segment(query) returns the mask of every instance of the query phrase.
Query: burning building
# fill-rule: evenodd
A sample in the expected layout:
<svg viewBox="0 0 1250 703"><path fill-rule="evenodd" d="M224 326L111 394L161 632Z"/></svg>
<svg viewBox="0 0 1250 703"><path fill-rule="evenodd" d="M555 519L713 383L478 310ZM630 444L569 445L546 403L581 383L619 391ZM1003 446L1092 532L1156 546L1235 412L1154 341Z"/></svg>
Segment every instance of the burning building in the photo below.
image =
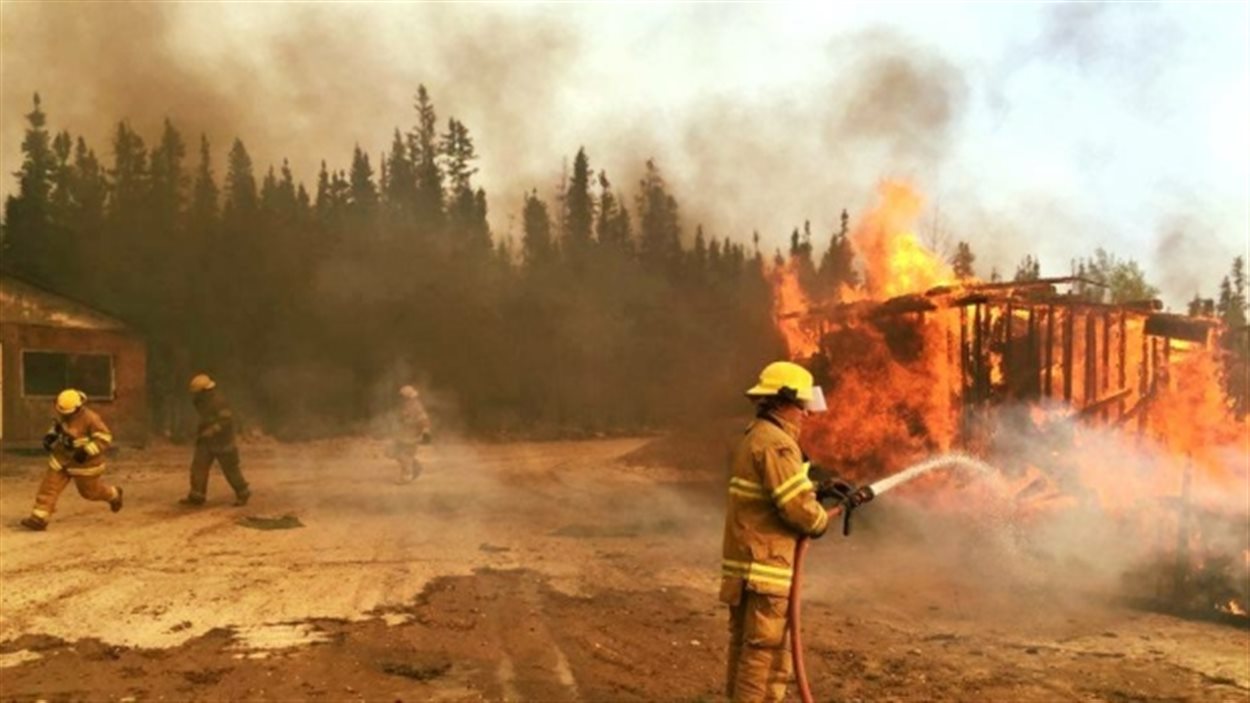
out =
<svg viewBox="0 0 1250 703"><path fill-rule="evenodd" d="M824 385L832 412L809 424L806 440L813 456L861 479L874 479L929 454L962 448L993 462L1017 519L1038 520L1069 510L1096 511L1139 532L1143 552L1174 567L1154 576L1154 594L1167 602L1244 614L1250 582L1250 554L1244 533L1246 470L1247 421L1235 417L1223 390L1219 321L1164 313L1158 300L1102 303L1097 282L1076 276L998 283L957 280L949 266L922 246L910 230L920 212L921 198L905 184L885 183L880 203L851 234L864 268L864 285L844 288L830 301L811 301L790 266L774 270L775 318L793 357L807 363ZM961 480L946 475L912 489L936 502L936 485Z"/></svg>

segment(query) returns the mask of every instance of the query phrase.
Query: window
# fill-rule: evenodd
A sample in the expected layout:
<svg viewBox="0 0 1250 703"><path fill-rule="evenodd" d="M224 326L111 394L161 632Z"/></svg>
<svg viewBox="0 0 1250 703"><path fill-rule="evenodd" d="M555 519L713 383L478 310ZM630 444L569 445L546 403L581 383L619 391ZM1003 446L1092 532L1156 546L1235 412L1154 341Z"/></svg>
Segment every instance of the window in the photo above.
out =
<svg viewBox="0 0 1250 703"><path fill-rule="evenodd" d="M113 356L103 354L76 354L40 351L22 351L23 395L29 397L54 396L66 388L75 388L85 392L90 399L114 399Z"/></svg>

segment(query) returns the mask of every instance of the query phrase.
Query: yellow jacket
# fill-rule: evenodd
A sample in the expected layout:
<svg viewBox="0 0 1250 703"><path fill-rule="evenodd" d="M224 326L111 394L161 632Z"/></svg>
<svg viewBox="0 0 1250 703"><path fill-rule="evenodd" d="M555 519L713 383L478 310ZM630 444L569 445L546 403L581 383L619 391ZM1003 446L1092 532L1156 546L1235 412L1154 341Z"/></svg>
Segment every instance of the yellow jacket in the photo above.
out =
<svg viewBox="0 0 1250 703"><path fill-rule="evenodd" d="M424 435L430 431L431 425L428 414L424 406L418 398L403 398L399 412L399 425L395 440L404 443L419 443Z"/></svg>
<svg viewBox="0 0 1250 703"><path fill-rule="evenodd" d="M104 452L113 441L112 435L100 416L88 407L82 407L67 417L61 416L50 429L50 433L56 434L57 438L50 453L49 467L55 471L66 470L70 475L85 476L99 475L105 470ZM86 458L81 463L74 460L74 455L79 448L85 452Z"/></svg>
<svg viewBox="0 0 1250 703"><path fill-rule="evenodd" d="M732 605L740 601L743 588L762 594L782 596L788 595L793 574L792 563L798 539L804 535L819 536L828 528L829 516L816 499L814 486L807 476L807 465L797 442L798 427L772 415L752 421L732 456L723 547L721 600Z"/></svg>

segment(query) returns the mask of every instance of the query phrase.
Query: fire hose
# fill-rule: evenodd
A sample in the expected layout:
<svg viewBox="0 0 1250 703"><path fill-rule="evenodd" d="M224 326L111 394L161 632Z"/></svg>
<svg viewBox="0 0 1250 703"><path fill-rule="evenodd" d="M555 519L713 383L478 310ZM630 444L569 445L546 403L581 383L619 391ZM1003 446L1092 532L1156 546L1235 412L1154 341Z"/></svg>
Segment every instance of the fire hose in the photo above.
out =
<svg viewBox="0 0 1250 703"><path fill-rule="evenodd" d="M923 461L860 489L828 509L830 520L839 515L843 517L843 536L849 536L851 529L851 517L858 505L865 503L897 486L943 466L956 465L973 469L984 474L992 473L992 468L979 460L965 454L947 454ZM803 650L801 628L801 597L803 564L811 539L805 535L798 540L793 561L793 576L791 584L787 624L790 635L793 670L802 703L815 703L807 677Z"/></svg>

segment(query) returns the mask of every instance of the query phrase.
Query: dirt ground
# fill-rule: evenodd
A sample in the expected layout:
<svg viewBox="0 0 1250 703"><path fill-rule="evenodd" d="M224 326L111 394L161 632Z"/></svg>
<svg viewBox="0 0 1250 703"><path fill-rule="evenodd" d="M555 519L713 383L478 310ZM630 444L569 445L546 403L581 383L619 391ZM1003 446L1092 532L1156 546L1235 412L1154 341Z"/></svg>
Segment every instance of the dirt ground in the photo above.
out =
<svg viewBox="0 0 1250 703"><path fill-rule="evenodd" d="M4 454L0 468L0 697L4 700L322 700L596 700L717 700L723 683L726 613L716 600L723 498L718 455L703 470L623 463L621 456L643 456L644 439L578 442L434 445L425 455L426 471L414 485L398 486L382 445L364 440L285 445L243 444L244 469L256 492L251 505L235 509L223 478L214 475L208 507L186 510L175 503L186 490L187 447L166 446L120 451L106 476L126 488L127 507L116 515L67 491L47 533L26 533L16 523L28 511L43 461ZM1067 574L1083 566L1018 556L1022 566L1006 563L1001 543L931 521L883 500L866 509L851 538L830 535L812 548L804 611L812 684L820 700L1250 701L1250 631L1222 624L1184 620L1131 608L1112 593L1073 584ZM294 529L252 530L244 518L298 518ZM952 545L969 558L950 559Z"/></svg>

